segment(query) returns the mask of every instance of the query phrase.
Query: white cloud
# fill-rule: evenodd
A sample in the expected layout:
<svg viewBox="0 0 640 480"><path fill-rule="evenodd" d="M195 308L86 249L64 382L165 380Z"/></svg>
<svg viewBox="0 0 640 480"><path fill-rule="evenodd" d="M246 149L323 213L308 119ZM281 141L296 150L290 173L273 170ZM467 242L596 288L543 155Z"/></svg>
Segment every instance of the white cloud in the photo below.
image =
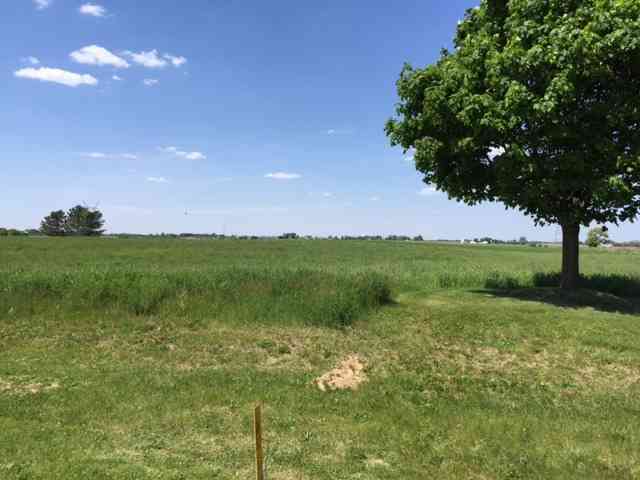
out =
<svg viewBox="0 0 640 480"><path fill-rule="evenodd" d="M431 186L429 186L422 188L418 193L419 195L424 196L428 196L435 195L439 193L435 188Z"/></svg>
<svg viewBox="0 0 640 480"><path fill-rule="evenodd" d="M130 66L128 62L102 47L95 45L91 45L82 48L71 53L70 56L75 62L88 65L107 66L112 66L116 68L127 68Z"/></svg>
<svg viewBox="0 0 640 480"><path fill-rule="evenodd" d="M333 197L333 193L329 192L323 192L322 195L323 197L328 198Z"/></svg>
<svg viewBox="0 0 640 480"><path fill-rule="evenodd" d="M148 87L152 87L158 84L159 82L159 80L155 79L144 79L143 82L144 85Z"/></svg>
<svg viewBox="0 0 640 480"><path fill-rule="evenodd" d="M147 177L146 180L147 182L165 184L170 183L169 180L164 177L159 177L149 176L151 177Z"/></svg>
<svg viewBox="0 0 640 480"><path fill-rule="evenodd" d="M206 159L206 156L200 152L177 152L178 156L182 157L189 160L202 160Z"/></svg>
<svg viewBox="0 0 640 480"><path fill-rule="evenodd" d="M275 179L278 180L292 180L301 178L301 175L297 174L298 173L279 172L275 172L273 173L269 173L265 175L265 178Z"/></svg>
<svg viewBox="0 0 640 480"><path fill-rule="evenodd" d="M57 83L71 87L76 87L82 85L87 85L94 86L99 83L97 79L91 75L85 74L83 75L59 69L42 67L37 69L33 68L27 68L16 71L14 75L19 78L24 78L38 80L45 82L50 82Z"/></svg>
<svg viewBox="0 0 640 480"><path fill-rule="evenodd" d="M165 68L170 64L177 68L182 66L188 62L187 58L166 53L162 54L156 49L148 51L135 52L127 50L122 53L130 58L136 64L149 68Z"/></svg>
<svg viewBox="0 0 640 480"><path fill-rule="evenodd" d="M33 0L35 5L38 10L42 10L45 9L50 6L53 2L53 0Z"/></svg>
<svg viewBox="0 0 640 480"><path fill-rule="evenodd" d="M355 132L351 129L337 129L331 128L333 129L327 129L326 134L331 136L334 135L349 135L354 133Z"/></svg>
<svg viewBox="0 0 640 480"><path fill-rule="evenodd" d="M107 12L106 8L97 4L87 3L80 6L78 10L80 14L88 15L96 17L104 17Z"/></svg>
<svg viewBox="0 0 640 480"><path fill-rule="evenodd" d="M122 78L121 77L117 75L113 75L112 78L115 81L121 81L124 79Z"/></svg>
<svg viewBox="0 0 640 480"><path fill-rule="evenodd" d="M32 65L36 65L40 64L40 60L37 58L33 56L29 56L21 59L23 63L28 63Z"/></svg>
<svg viewBox="0 0 640 480"><path fill-rule="evenodd" d="M370 196L370 201L379 201L380 199L380 197L376 196L372 196L371 198Z"/></svg>
<svg viewBox="0 0 640 480"><path fill-rule="evenodd" d="M207 157L202 152L196 151L191 152L183 151L174 146L170 146L166 147L159 147L159 150L164 151L162 152L170 153L178 157L183 158L189 160L205 160Z"/></svg>
<svg viewBox="0 0 640 480"><path fill-rule="evenodd" d="M113 158L120 158L132 160L138 159L138 155L128 153L118 154L109 154L101 152L90 152L88 153L84 153L83 156L96 159Z"/></svg>
<svg viewBox="0 0 640 480"><path fill-rule="evenodd" d="M148 68L163 68L168 65L168 61L159 56L159 52L155 49L147 52L143 51L138 53L130 51L125 51L124 54L130 57L132 61L138 64Z"/></svg>
<svg viewBox="0 0 640 480"><path fill-rule="evenodd" d="M181 56L174 56L170 54L164 54L164 58L168 60L172 63L173 66L178 68L187 63L187 59L185 57Z"/></svg>

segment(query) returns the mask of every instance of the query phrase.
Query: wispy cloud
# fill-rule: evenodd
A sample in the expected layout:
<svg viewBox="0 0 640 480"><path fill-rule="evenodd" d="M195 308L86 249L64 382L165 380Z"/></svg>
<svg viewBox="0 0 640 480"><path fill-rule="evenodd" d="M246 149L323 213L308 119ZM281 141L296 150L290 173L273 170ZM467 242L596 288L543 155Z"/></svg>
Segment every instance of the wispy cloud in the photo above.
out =
<svg viewBox="0 0 640 480"><path fill-rule="evenodd" d="M173 66L178 68L187 63L187 59L185 57L181 56L176 56L169 54L164 54L164 58L170 61Z"/></svg>
<svg viewBox="0 0 640 480"><path fill-rule="evenodd" d="M144 85L148 87L152 87L157 85L159 82L159 80L155 79L144 79L143 82Z"/></svg>
<svg viewBox="0 0 640 480"><path fill-rule="evenodd" d="M380 200L380 197L378 196L373 196L368 199L371 201L376 202Z"/></svg>
<svg viewBox="0 0 640 480"><path fill-rule="evenodd" d="M106 49L97 45L91 45L82 48L71 53L70 56L74 61L81 64L101 66L112 66L116 68L129 68L129 63L125 60Z"/></svg>
<svg viewBox="0 0 640 480"><path fill-rule="evenodd" d="M40 64L40 60L36 57L32 56L28 56L21 59L22 62L27 63L32 65L36 65Z"/></svg>
<svg viewBox="0 0 640 480"><path fill-rule="evenodd" d="M129 153L115 154L109 154L101 152L89 152L87 153L81 154L85 157L96 159L115 158L120 158L124 159L133 160L138 159L137 155Z"/></svg>
<svg viewBox="0 0 640 480"><path fill-rule="evenodd" d="M199 152L178 152L177 155L183 158L190 160L202 160L206 159L206 157L203 153Z"/></svg>
<svg viewBox="0 0 640 480"><path fill-rule="evenodd" d="M189 152L181 150L174 146L170 146L166 147L159 147L159 150L163 151L163 152L172 154L180 158L183 158L189 160L205 160L207 157L202 152L196 151Z"/></svg>
<svg viewBox="0 0 640 480"><path fill-rule="evenodd" d="M354 129L340 128L334 128L326 130L326 134L331 136L344 135L349 135L354 133Z"/></svg>
<svg viewBox="0 0 640 480"><path fill-rule="evenodd" d="M49 82L56 83L71 87L77 87L81 85L95 86L100 82L94 77L87 74L79 74L61 69L41 67L37 69L33 68L20 69L13 74L19 78L38 80L44 82Z"/></svg>
<svg viewBox="0 0 640 480"><path fill-rule="evenodd" d="M137 53L130 51L125 51L124 54L130 57L132 61L138 64L148 68L165 68L168 64L167 60L162 58L157 50L152 50L150 51L142 51Z"/></svg>
<svg viewBox="0 0 640 480"><path fill-rule="evenodd" d="M423 188L418 192L419 195L424 196L429 196L439 194L437 193L441 193L433 187L432 186L428 186Z"/></svg>
<svg viewBox="0 0 640 480"><path fill-rule="evenodd" d="M151 177L146 177L146 181L151 183L155 183L164 184L170 183L168 179L164 177L160 177L150 176Z"/></svg>
<svg viewBox="0 0 640 480"><path fill-rule="evenodd" d="M130 58L133 62L146 68L159 69L172 65L177 68L182 66L187 63L188 59L183 56L174 55L167 53L162 54L156 49L152 49L154 50L135 52L127 50L121 53Z"/></svg>
<svg viewBox="0 0 640 480"><path fill-rule="evenodd" d="M87 3L80 6L78 10L80 14L87 15L97 17L102 17L106 16L107 12L107 8L97 4Z"/></svg>
<svg viewBox="0 0 640 480"><path fill-rule="evenodd" d="M278 180L292 180L301 178L301 175L296 173L282 172L275 172L273 173L269 173L265 175L265 178L268 178Z"/></svg>
<svg viewBox="0 0 640 480"><path fill-rule="evenodd" d="M322 195L323 197L328 198L333 197L333 193L329 192L323 192Z"/></svg>
<svg viewBox="0 0 640 480"><path fill-rule="evenodd" d="M42 10L48 8L53 2L53 0L33 0L33 1L35 5L38 10Z"/></svg>
<svg viewBox="0 0 640 480"><path fill-rule="evenodd" d="M117 75L113 75L112 78L115 81L123 81L123 77L122 79L121 77Z"/></svg>

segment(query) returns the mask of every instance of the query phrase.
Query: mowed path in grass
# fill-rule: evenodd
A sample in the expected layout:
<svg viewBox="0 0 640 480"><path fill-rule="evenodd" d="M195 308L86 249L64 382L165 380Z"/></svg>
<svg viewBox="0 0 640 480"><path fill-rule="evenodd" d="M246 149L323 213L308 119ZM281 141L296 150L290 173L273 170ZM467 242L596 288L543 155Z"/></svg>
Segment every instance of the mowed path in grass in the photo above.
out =
<svg viewBox="0 0 640 480"><path fill-rule="evenodd" d="M51 239L0 240L0 479L171 479L252 478L251 409L258 399L264 402L269 479L638 478L640 474L640 322L637 298L587 290L570 295L536 285L536 273L553 273L560 261L555 248L462 246L380 242ZM621 291L634 293L640 273L639 253L584 250L583 263L586 273L610 275ZM321 392L312 381L354 353L366 362L367 381L357 391ZM387 304L382 291L389 287L394 301ZM226 299L231 288L240 292L233 301ZM305 302L313 302L312 314L305 313Z"/></svg>

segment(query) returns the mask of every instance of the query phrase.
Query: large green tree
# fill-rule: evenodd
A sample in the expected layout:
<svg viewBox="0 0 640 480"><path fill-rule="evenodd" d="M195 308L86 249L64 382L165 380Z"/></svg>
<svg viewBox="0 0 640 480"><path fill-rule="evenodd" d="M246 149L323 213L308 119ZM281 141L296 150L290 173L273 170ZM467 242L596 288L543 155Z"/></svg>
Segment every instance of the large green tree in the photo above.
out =
<svg viewBox="0 0 640 480"><path fill-rule="evenodd" d="M91 236L98 236L103 234L104 232L103 228L104 224L103 214L99 210L80 205L77 205L69 210L66 215L66 222L65 227L66 233L70 235Z"/></svg>
<svg viewBox="0 0 640 480"><path fill-rule="evenodd" d="M46 235L51 236L62 236L66 234L66 214L62 209L57 211L53 211L41 221L40 231Z"/></svg>
<svg viewBox="0 0 640 480"><path fill-rule="evenodd" d="M406 64L397 83L399 98L396 117L387 123L386 130L392 144L415 150L415 163L425 180L454 198L471 205L486 201L499 201L532 217L537 224L561 224L563 233L562 288L576 288L579 280L579 230L593 222L614 224L636 218L640 205L640 0L483 0L479 7L469 10L458 26L453 51L443 51L437 62L419 70Z"/></svg>

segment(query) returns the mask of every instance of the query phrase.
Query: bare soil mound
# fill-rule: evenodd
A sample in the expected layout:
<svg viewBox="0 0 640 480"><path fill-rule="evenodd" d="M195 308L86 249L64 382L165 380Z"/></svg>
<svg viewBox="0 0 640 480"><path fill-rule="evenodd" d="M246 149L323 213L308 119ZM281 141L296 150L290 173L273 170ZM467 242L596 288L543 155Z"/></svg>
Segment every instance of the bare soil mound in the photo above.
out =
<svg viewBox="0 0 640 480"><path fill-rule="evenodd" d="M324 391L343 390L348 389L353 390L357 390L360 385L368 379L364 371L365 367L365 363L361 360L359 356L354 354L349 356L341 362L339 366L317 378L314 382L320 390Z"/></svg>

